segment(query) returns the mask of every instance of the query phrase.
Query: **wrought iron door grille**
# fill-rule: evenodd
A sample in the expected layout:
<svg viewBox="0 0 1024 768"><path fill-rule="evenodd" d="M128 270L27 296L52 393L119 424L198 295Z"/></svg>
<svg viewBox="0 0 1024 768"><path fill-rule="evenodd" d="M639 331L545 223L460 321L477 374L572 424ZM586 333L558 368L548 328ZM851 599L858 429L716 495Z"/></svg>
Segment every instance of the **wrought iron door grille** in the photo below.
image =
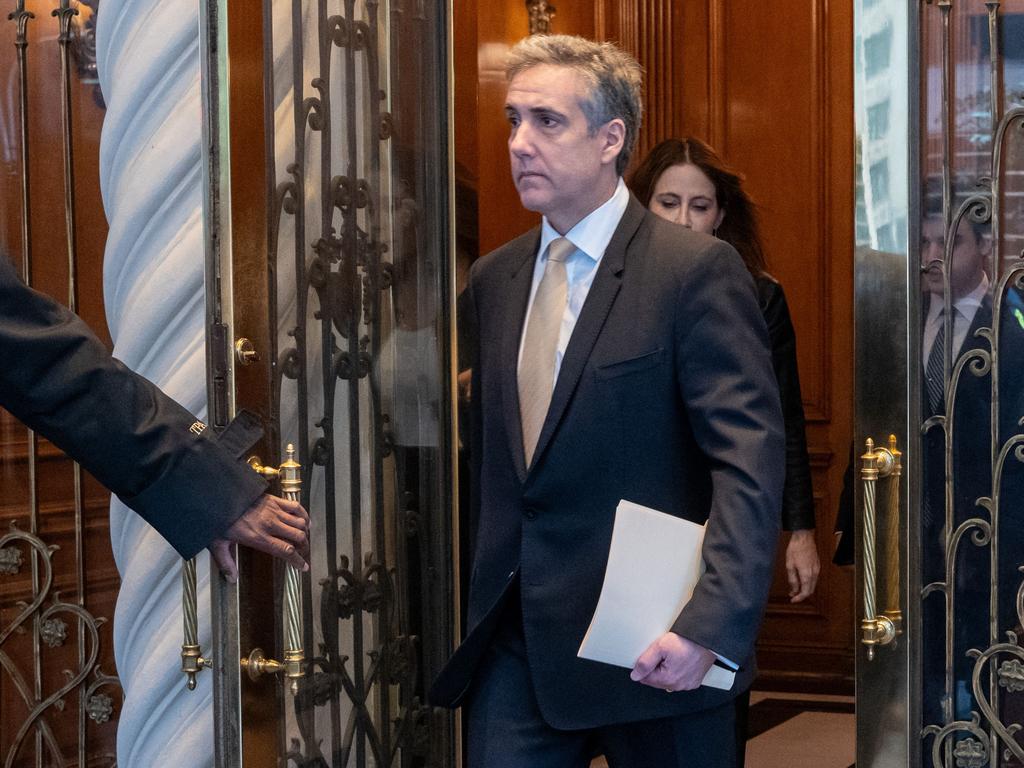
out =
<svg viewBox="0 0 1024 768"><path fill-rule="evenodd" d="M54 511L53 486L66 483L59 453L28 429L18 426L24 436L12 441L6 433L0 460L3 493L9 521L0 531L0 708L6 704L0 738L0 763L4 768L79 765L115 765L113 730L104 724L115 721L122 697L119 679L101 669L105 619L89 611L96 599L87 591L97 580L87 581L86 517L97 504L77 463L71 471L70 509ZM76 311L78 300L78 269L74 128L86 119L73 120L74 91L87 68L95 75L95 49L87 43L93 33L98 0L84 2L85 10L67 0L43 3L17 0L3 17L15 45L0 56L0 70L10 77L12 102L0 110L0 158L17 171L13 183L5 188L0 216L0 248L20 246L22 276L31 286L35 267L53 268L61 260L68 276L64 295L58 297ZM48 214L64 221L63 252L39 252L32 205L42 202ZM41 163L29 158L53 150L52 160L62 168L61 183L50 188L39 185ZM31 127L41 114L59 121L59 146L32 135ZM6 212L17 209L18 237L6 238ZM65 531L73 543L63 549L52 542ZM13 426L13 420L3 413L3 427ZM116 583L104 585L108 596L116 589ZM20 497L23 486L27 492L23 509Z"/></svg>
<svg viewBox="0 0 1024 768"><path fill-rule="evenodd" d="M311 649L308 673L281 728L285 762L294 767L444 765L451 747L450 718L425 705L425 685L450 648L453 629L449 443L448 340L448 220L446 72L446 13L443 5L397 0L390 2L275 2L267 41L273 157L267 158L274 175L269 234L270 316L277 319L273 393L281 444L295 442L303 469L303 499L314 520L312 569L303 582L305 648Z"/></svg>
<svg viewBox="0 0 1024 768"><path fill-rule="evenodd" d="M1023 722L1024 588L1020 573L1024 564L1024 495L1024 379L1020 374L1024 351L1024 207L1020 206L1024 165L1024 43L1004 30L1020 23L1020 4L993 2L962 3L928 2L923 17L922 243L923 308L921 320L923 373L921 431L924 478L921 509L922 617L922 763L939 768L1023 765L1024 749L1018 732ZM966 295L967 271L976 260L984 275L974 294ZM942 242L942 256L931 260L927 250L938 237ZM928 380L940 385L929 398Z"/></svg>

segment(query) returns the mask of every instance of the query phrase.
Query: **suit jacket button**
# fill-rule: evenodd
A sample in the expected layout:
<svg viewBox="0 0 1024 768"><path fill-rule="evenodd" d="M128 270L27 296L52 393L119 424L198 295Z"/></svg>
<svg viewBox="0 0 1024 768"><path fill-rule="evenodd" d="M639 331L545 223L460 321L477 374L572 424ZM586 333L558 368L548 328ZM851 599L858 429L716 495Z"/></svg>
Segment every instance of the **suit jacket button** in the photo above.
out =
<svg viewBox="0 0 1024 768"><path fill-rule="evenodd" d="M523 514L527 519L532 520L536 518L537 514L536 510L532 508L525 509Z"/></svg>

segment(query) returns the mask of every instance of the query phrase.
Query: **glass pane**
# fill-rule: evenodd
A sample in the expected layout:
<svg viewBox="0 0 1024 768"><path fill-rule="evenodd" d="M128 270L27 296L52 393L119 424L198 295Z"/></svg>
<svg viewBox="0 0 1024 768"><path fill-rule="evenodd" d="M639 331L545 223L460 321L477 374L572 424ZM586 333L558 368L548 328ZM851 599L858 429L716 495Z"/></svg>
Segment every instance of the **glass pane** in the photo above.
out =
<svg viewBox="0 0 1024 768"><path fill-rule="evenodd" d="M908 122L905 107L909 98L905 73L908 65L906 8L895 8L890 4L864 2L858 3L855 43L855 115L857 140L856 215L856 242L858 246L891 253L904 253L907 247L908 183Z"/></svg>
<svg viewBox="0 0 1024 768"><path fill-rule="evenodd" d="M296 698L285 692L281 756L304 766L404 766L436 764L450 746L449 720L425 707L425 688L451 645L451 598L449 312L442 311L449 299L447 111L440 98L446 91L446 18L443 3L294 1L273 4L273 142L278 204L272 216L276 301L281 446L295 444L303 467L303 500L312 515L312 568L303 581L303 629L308 671Z"/></svg>
<svg viewBox="0 0 1024 768"><path fill-rule="evenodd" d="M1024 381L1019 374L1024 357L1024 306L1019 279L1022 227L1019 198L1024 115L1011 112L1020 103L1024 76L1024 38L1019 33L1024 3L941 3L924 6L922 48L921 261L922 481L921 521L922 641L921 669L924 766L1009 765L1024 756L1010 724L1021 722L1020 665L1018 595L1024 561L1024 529L1020 519L1023 485L1020 421L1024 414Z"/></svg>

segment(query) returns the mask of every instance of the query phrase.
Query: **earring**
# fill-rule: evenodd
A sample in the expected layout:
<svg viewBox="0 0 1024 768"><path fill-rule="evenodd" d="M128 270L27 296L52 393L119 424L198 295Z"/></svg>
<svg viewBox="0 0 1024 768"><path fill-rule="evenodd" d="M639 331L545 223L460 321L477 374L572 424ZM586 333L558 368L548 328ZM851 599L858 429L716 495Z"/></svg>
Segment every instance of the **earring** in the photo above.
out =
<svg viewBox="0 0 1024 768"><path fill-rule="evenodd" d="M717 232L718 232L718 228L716 226L712 231L712 236L717 238L718 237Z"/></svg>

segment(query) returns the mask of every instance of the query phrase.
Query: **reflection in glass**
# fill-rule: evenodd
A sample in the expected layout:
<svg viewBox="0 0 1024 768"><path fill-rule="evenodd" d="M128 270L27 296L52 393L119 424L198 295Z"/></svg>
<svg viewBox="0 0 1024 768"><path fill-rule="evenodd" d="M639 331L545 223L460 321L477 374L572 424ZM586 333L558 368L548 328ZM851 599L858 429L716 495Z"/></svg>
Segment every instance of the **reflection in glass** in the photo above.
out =
<svg viewBox="0 0 1024 768"><path fill-rule="evenodd" d="M1021 220L1010 191L1019 185L1024 110L1020 112L1024 39L1007 35L1019 22L1024 2L931 4L924 6L922 38L922 115L920 213L921 318L922 486L920 520L922 598L921 655L923 765L1020 765L1024 755L1012 724L1024 722L1023 686L1016 671L1024 657L1017 601L1024 555L1024 470L1020 421L1024 414L1024 328L1013 318L1022 299Z"/></svg>
<svg viewBox="0 0 1024 768"><path fill-rule="evenodd" d="M397 0L390 2L274 2L269 35L273 53L273 144L276 184L271 236L278 363L276 382L281 444L296 443L303 468L303 500L311 514L311 572L305 575L303 629L308 671L296 697L283 693L282 766L316 767L441 765L450 747L449 721L425 705L425 686L451 646L450 441L448 288L447 114L439 95L445 93L445 5Z"/></svg>
<svg viewBox="0 0 1024 768"><path fill-rule="evenodd" d="M856 7L858 17L854 44L855 66L855 116L857 132L856 209L856 245L886 252L904 252L907 246L907 211L908 123L906 110L892 106L907 104L909 98L903 73L907 71L907 17L905 8L894 8L892 4L860 2Z"/></svg>

